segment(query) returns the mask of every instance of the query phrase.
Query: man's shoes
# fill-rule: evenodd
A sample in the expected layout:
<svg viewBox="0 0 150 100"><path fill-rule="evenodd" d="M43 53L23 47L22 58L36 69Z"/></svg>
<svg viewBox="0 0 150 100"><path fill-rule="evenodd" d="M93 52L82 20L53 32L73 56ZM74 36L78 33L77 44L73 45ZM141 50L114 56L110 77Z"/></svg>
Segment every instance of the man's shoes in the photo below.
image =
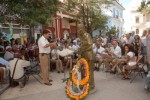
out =
<svg viewBox="0 0 150 100"><path fill-rule="evenodd" d="M99 68L97 68L97 71L99 71Z"/></svg>
<svg viewBox="0 0 150 100"><path fill-rule="evenodd" d="M50 82L54 81L50 79L49 82Z"/></svg>
<svg viewBox="0 0 150 100"><path fill-rule="evenodd" d="M49 83L43 83L46 85L51 86L53 84Z"/></svg>
<svg viewBox="0 0 150 100"><path fill-rule="evenodd" d="M96 70L96 72L98 68L96 66L94 70Z"/></svg>
<svg viewBox="0 0 150 100"><path fill-rule="evenodd" d="M63 83L67 81L67 78L63 78L62 80L62 84Z"/></svg>
<svg viewBox="0 0 150 100"><path fill-rule="evenodd" d="M60 73L60 71L56 72L59 73Z"/></svg>

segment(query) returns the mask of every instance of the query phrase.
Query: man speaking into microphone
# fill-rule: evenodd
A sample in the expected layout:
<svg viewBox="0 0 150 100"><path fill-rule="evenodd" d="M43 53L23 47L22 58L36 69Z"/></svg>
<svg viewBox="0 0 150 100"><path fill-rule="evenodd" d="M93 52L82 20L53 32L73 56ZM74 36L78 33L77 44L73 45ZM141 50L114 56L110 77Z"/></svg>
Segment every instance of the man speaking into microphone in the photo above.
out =
<svg viewBox="0 0 150 100"><path fill-rule="evenodd" d="M49 82L53 81L49 79L49 74L50 64L50 60L49 55L50 57L50 51L52 46L56 45L56 43L55 42L51 43L49 43L47 39L49 38L50 34L50 30L47 29L43 31L42 35L39 39L38 41L39 51L39 61L40 59L41 72L44 84L47 85L51 86L52 84Z"/></svg>

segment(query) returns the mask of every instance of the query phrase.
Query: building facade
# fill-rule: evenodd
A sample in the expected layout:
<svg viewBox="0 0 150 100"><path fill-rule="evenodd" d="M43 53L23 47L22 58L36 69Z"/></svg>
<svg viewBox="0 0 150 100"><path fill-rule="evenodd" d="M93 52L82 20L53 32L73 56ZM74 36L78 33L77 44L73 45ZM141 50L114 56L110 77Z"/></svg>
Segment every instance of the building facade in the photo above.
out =
<svg viewBox="0 0 150 100"><path fill-rule="evenodd" d="M123 15L123 10L125 10L125 9L119 2L119 0L112 0L112 4L108 6L109 5L104 5L102 8L103 12L108 18L108 22L106 28L107 26L107 29L115 28L117 32L117 34L116 32L117 36L121 36L119 35L123 34L123 26L124 22Z"/></svg>
<svg viewBox="0 0 150 100"><path fill-rule="evenodd" d="M8 23L0 24L0 31L7 34L11 33L9 31L10 24L12 23L13 27L13 38L20 38L25 37L30 39L28 40L34 40L38 39L41 35L42 30L47 29L49 29L51 32L51 37L54 38L66 38L67 36L71 36L76 37L77 35L77 24L76 17L75 17L77 13L75 9L75 11L70 13L71 12L67 12L66 7L67 0L59 0L58 5L57 3L58 9L58 11L54 14L52 20L52 24L51 22L48 26L44 26L40 24L38 24L34 27L30 28L30 27L26 25L27 26L22 26L18 23L14 22L16 21ZM20 33L24 32L24 35Z"/></svg>
<svg viewBox="0 0 150 100"><path fill-rule="evenodd" d="M150 13L148 13L142 14L142 13L138 11L139 6L140 7L142 0L136 0L138 1L134 2L134 4L131 8L131 18L130 16L131 24L131 30L135 32L137 35L138 33L140 37L145 29L146 30L148 31L150 28Z"/></svg>
<svg viewBox="0 0 150 100"><path fill-rule="evenodd" d="M76 17L75 17L78 12L77 11L76 9L74 12L69 12L66 10L67 4L66 6L67 2L66 0L59 0L58 7L59 9L53 17L53 22L48 25L50 26L43 26L42 29L50 29L52 34L51 35L52 38L62 38L66 39L68 35L69 36L76 37L77 35L77 24Z"/></svg>

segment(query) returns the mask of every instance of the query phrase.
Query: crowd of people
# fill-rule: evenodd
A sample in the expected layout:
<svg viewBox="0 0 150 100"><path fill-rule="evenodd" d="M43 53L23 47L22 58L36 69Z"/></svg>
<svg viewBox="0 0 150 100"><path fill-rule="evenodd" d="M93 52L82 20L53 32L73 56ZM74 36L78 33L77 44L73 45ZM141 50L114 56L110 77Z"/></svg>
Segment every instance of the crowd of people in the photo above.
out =
<svg viewBox="0 0 150 100"><path fill-rule="evenodd" d="M49 79L48 75L50 70L51 71L52 71L56 69L57 74L62 73L67 69L72 69L73 65L74 65L74 61L76 61L79 56L78 52L80 51L80 40L78 37L74 38L75 37L69 37L69 35L67 39L56 39L48 41L49 36L50 32L46 29L39 40L35 42L25 42L24 44L18 43L20 42L16 39L12 39L9 41L4 41L2 38L0 41L0 69L4 69L4 75L0 77L0 82L3 83L9 76L18 81L20 78L21 80L24 75L24 67L28 67L30 66L32 62L39 61L41 68L41 74L43 79L43 83L46 85L51 85L52 79ZM133 70L137 68L137 64L143 57L143 63L147 63L146 39L150 32L145 30L143 33L141 37L133 32L126 34L124 34L119 38L114 34L109 35L105 34L100 34L100 35L93 38L93 53L94 67L96 71L100 70L101 66L105 66L105 72L116 73L116 69L120 69L123 74L123 78L121 79L128 79L130 78L129 71ZM75 53L63 57L59 55L59 52L65 50L63 49L68 49L73 51ZM17 59L15 58L19 58L19 64L17 65L15 75L14 72L14 67L15 69ZM10 70L10 75L9 73Z"/></svg>
<svg viewBox="0 0 150 100"><path fill-rule="evenodd" d="M44 30L42 35L40 39L37 40L39 41L33 42L26 42L23 44L22 44L16 39L11 39L10 42L3 39L0 40L0 69L1 67L4 71L2 78L0 81L2 84L3 82L3 81L7 80L9 76L15 80L16 81L20 82L21 86L22 87L23 87L21 82L23 77L25 73L24 69L26 68L24 67L30 67L35 62L39 62L39 64L41 67L41 74L43 79L43 83L46 85L50 85L51 84L47 81L52 81L52 79L48 79L48 72L46 71L52 71L56 69L57 73L64 73L64 69L72 68L73 64L73 58L76 58L76 52L78 52L79 46L78 41L80 40L77 38L72 38L68 37L67 39L52 39L54 40L49 39L50 33L48 30ZM65 49L69 49L75 52L74 53L74 54L63 57L59 56L58 53L59 52L64 50ZM45 54L47 56L49 61L46 62L46 59L44 58ZM14 76L13 74L14 68L16 71L15 72ZM50 44L53 44L53 43L55 44L49 47ZM16 64L17 59L19 59L17 63L17 65L14 64ZM47 48L48 47L50 48L49 49L43 49L45 48ZM45 45L46 42L48 45L45 46ZM42 47L44 45L45 47L44 48ZM45 66L47 66L47 70L46 68ZM47 76L45 75L47 72ZM15 68L15 65L16 67L16 69ZM10 70L10 74L9 72Z"/></svg>
<svg viewBox="0 0 150 100"><path fill-rule="evenodd" d="M147 47L146 39L149 34L150 34L150 30L148 33L145 29L141 37L137 34L134 33L134 32L126 34L123 34L120 39L115 37L116 36L112 34L110 38L106 37L105 37L102 35L99 36L96 40L95 44L93 45L95 57L96 58L95 61L97 64L95 68L95 70L99 71L100 67L103 64L105 66L106 70L106 72L109 72L115 74L118 68L123 74L123 78L121 79L130 79L129 71L131 71L137 69L138 66L137 65L141 60L143 64L147 62L147 51L146 45ZM107 42L104 41L108 40L107 41ZM146 74L146 71L145 72Z"/></svg>

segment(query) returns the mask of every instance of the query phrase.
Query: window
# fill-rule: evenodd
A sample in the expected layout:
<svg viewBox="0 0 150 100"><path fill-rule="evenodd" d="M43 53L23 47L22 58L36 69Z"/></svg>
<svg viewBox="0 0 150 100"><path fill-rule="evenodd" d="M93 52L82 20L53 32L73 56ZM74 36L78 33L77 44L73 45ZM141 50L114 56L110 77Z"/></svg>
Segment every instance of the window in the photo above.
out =
<svg viewBox="0 0 150 100"><path fill-rule="evenodd" d="M119 11L117 9L117 14L116 18L119 18Z"/></svg>
<svg viewBox="0 0 150 100"><path fill-rule="evenodd" d="M120 12L120 18L122 18L122 12Z"/></svg>
<svg viewBox="0 0 150 100"><path fill-rule="evenodd" d="M115 8L113 8L113 15L114 19L116 14L115 13Z"/></svg>
<svg viewBox="0 0 150 100"><path fill-rule="evenodd" d="M139 17L135 17L137 18L135 19L136 23L139 23Z"/></svg>

